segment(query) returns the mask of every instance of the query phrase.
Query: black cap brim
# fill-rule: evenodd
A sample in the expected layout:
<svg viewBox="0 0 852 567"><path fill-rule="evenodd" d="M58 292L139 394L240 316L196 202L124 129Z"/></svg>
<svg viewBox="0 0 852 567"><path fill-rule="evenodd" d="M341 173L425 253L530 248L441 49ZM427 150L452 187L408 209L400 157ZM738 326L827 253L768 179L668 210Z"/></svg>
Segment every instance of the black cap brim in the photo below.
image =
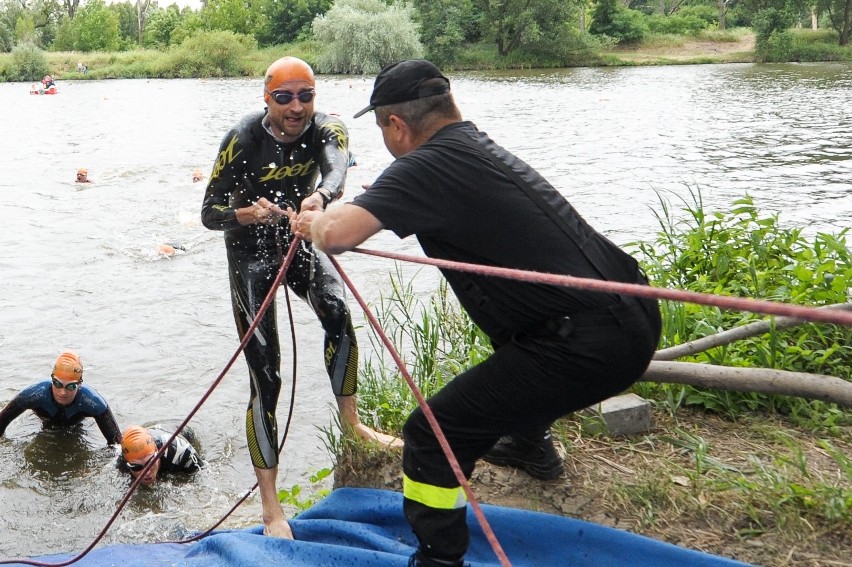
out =
<svg viewBox="0 0 852 567"><path fill-rule="evenodd" d="M375 106L371 104L366 107L354 115L353 118L357 118L361 116L366 113L375 109Z"/></svg>

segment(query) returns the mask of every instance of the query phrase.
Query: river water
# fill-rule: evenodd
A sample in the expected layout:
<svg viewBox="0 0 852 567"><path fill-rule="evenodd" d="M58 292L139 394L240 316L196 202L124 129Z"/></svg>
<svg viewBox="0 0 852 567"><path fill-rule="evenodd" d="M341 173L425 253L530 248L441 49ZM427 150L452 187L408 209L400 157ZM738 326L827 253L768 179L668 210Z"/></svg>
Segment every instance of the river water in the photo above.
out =
<svg viewBox="0 0 852 567"><path fill-rule="evenodd" d="M179 422L190 412L234 352L238 342L231 315L222 235L205 229L198 219L204 184L190 182L193 168L210 172L221 136L240 116L263 106L259 79L222 80L167 80L61 81L58 96L29 96L27 84L0 84L1 152L4 175L0 176L0 314L1 404L5 404L22 388L48 376L58 351L70 347L82 353L86 380L108 400L120 425L161 420ZM747 192L764 212L779 212L782 223L835 233L848 226L852 210L852 67L847 64L686 66L456 74L450 78L464 116L543 172L593 225L619 243L652 238L656 229L657 191L680 197L699 187L707 209L723 210ZM11 424L0 444L0 558L81 550L98 534L130 484L114 467L115 449L107 447L92 421L74 432L46 432L29 412ZM188 482L165 482L137 493L104 539L107 543L161 540L213 524L254 482L245 441L243 420L248 394L246 365L241 357L192 421L209 466ZM298 338L298 373L294 423L279 474L280 489L298 484L310 494L309 475L331 464L319 427L333 428L333 400L321 362L321 330L307 306L295 300L294 315ZM391 161L371 116L349 118L368 102L372 77L319 77L317 109L340 114L347 123L359 165L350 170L346 199L355 195ZM376 300L393 266L384 260L350 254L340 257L343 267L369 300ZM259 502L251 498L225 524L226 528L259 524ZM369 241L369 247L417 254L416 242L382 234ZM431 269L404 267L419 291L428 292L437 280ZM167 258L156 250L163 242L178 242L187 249ZM292 374L289 339L284 335L284 376ZM75 171L87 167L92 184L74 184ZM279 405L279 421L284 424L290 380ZM365 351L369 342L363 326L358 335ZM286 332L286 309L280 308L281 329Z"/></svg>

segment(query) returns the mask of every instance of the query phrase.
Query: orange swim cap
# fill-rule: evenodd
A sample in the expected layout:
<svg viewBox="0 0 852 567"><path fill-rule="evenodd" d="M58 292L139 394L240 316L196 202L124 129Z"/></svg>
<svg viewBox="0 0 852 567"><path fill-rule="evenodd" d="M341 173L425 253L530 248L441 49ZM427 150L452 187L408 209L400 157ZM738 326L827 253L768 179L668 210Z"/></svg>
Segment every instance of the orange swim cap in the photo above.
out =
<svg viewBox="0 0 852 567"><path fill-rule="evenodd" d="M310 66L304 61L298 58L289 56L285 56L272 63L267 70L265 75L264 92L264 100L268 102L269 98L268 92L273 91L286 81L301 80L306 82L313 86L315 83L314 73Z"/></svg>
<svg viewBox="0 0 852 567"><path fill-rule="evenodd" d="M83 370L83 365L78 355L72 351L63 351L56 360L52 375L56 378L64 382L73 381L78 381L82 380Z"/></svg>
<svg viewBox="0 0 852 567"><path fill-rule="evenodd" d="M157 249L157 252L163 254L167 256L171 256L175 254L175 249L173 245L167 244L160 244Z"/></svg>
<svg viewBox="0 0 852 567"><path fill-rule="evenodd" d="M122 455L127 462L139 461L153 454L158 450L156 444L150 433L143 427L135 425L126 428L122 434L122 440L121 445L122 451Z"/></svg>

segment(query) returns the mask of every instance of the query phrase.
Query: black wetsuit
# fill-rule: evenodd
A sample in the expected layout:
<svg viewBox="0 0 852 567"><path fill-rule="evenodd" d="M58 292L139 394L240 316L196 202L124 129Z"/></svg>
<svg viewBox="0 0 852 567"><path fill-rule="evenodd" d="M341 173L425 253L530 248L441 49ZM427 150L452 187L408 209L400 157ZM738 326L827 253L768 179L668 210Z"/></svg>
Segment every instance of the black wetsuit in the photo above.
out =
<svg viewBox="0 0 852 567"><path fill-rule="evenodd" d="M657 301L441 269L463 307L490 338L496 350L490 358L456 377L428 401L467 479L478 461L503 434L524 434L533 439L562 415L591 405L624 390L643 374L656 348L661 326ZM633 283L645 283L636 261L590 227L561 195L535 170L496 144L469 122L460 122L441 129L431 139L391 164L367 191L353 200L401 238L415 234L427 256L462 262ZM404 510L427 556L450 561L461 559L468 545L464 495L421 409L416 409L403 426Z"/></svg>
<svg viewBox="0 0 852 567"><path fill-rule="evenodd" d="M339 119L315 112L308 129L293 143L277 141L264 125L265 111L245 116L223 139L202 206L202 222L209 229L224 230L229 269L233 312L240 337L244 335L269 291L289 248L292 235L286 217L277 225L258 224L243 226L236 219L236 209L250 206L263 197L283 208L289 206L298 211L303 199L320 187L336 199L343 191L349 159L347 130ZM313 249L310 243L302 242L287 273L287 283L296 294L310 304L325 330L324 361L336 396L354 395L357 385L357 345L349 311L345 303L343 283L325 254ZM251 397L247 411L246 428L252 463L259 468L272 468L278 464L276 409L281 384L280 369L280 349L277 326L276 305L273 301L245 350L251 382ZM322 183L314 187L320 175Z"/></svg>
<svg viewBox="0 0 852 567"><path fill-rule="evenodd" d="M81 385L71 404L64 406L56 402L51 390L51 380L46 380L25 388L7 404L0 414L0 435L3 435L8 425L26 410L31 410L48 426L65 426L78 423L86 418L94 418L101 432L109 444L121 443L121 432L105 399L92 388L85 384Z"/></svg>

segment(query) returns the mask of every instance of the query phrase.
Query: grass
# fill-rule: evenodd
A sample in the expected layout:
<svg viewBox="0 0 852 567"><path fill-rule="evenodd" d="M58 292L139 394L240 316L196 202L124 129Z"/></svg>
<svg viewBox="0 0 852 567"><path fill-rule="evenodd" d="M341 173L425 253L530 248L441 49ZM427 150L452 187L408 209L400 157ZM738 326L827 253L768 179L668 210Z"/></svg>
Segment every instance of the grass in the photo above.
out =
<svg viewBox="0 0 852 567"><path fill-rule="evenodd" d="M480 461L469 482L479 502L567 516L622 529L678 545L758 565L823 567L848 565L852 552L852 474L850 470L852 426L839 438L820 436L791 425L780 415L755 415L733 420L692 408L680 408L674 414L655 408L652 429L642 434L617 438L586 434L583 421L572 416L555 423L555 436L565 448L566 475L555 481L539 481L513 469L497 467ZM348 439L337 446L334 485L401 490L401 455Z"/></svg>

